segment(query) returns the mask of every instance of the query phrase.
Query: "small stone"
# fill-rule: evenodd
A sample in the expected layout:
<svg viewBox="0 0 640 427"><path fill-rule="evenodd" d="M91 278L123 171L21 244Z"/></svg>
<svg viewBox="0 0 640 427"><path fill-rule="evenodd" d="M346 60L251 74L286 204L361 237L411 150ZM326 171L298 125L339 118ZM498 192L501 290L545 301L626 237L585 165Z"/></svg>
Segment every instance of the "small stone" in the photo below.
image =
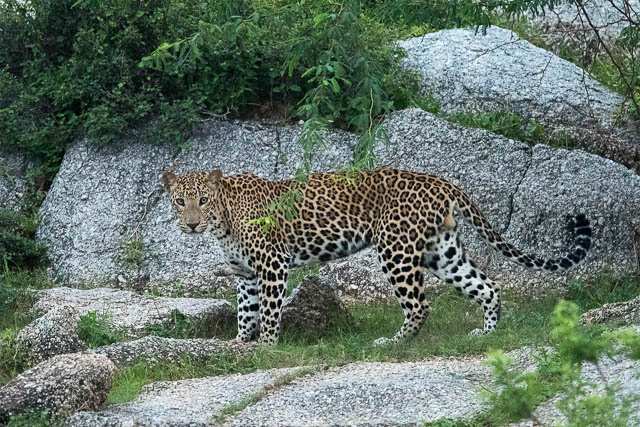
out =
<svg viewBox="0 0 640 427"><path fill-rule="evenodd" d="M0 389L0 424L8 422L11 416L27 410L41 411L49 410L52 417L66 416L82 409L94 410L99 408L104 402L111 388L116 367L106 356L86 353L75 353L55 356L33 367L15 378Z"/></svg>
<svg viewBox="0 0 640 427"><path fill-rule="evenodd" d="M302 281L298 287L294 289L290 296L284 300L281 318L281 323L283 330L293 330L314 336L321 336L327 333L339 317L350 319L350 315L344 303L336 294L331 286L314 275L308 275Z"/></svg>

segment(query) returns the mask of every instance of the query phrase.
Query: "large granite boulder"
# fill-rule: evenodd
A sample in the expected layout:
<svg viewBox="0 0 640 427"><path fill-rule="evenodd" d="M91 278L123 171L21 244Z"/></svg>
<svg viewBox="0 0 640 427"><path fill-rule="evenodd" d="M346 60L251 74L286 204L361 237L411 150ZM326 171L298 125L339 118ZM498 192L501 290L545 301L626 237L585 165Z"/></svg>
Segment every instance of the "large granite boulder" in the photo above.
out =
<svg viewBox="0 0 640 427"><path fill-rule="evenodd" d="M94 410L99 408L104 402L111 388L116 368L114 364L105 356L96 354L75 353L56 356L35 366L17 377L0 389L0 426L9 421L10 417L26 410L37 411L48 410L51 417L66 416L80 410Z"/></svg>
<svg viewBox="0 0 640 427"><path fill-rule="evenodd" d="M230 303L225 300L206 298L174 298L139 295L130 291L118 290L110 288L100 288L85 290L62 287L37 291L37 300L33 307L34 312L41 314L62 306L70 306L81 316L91 312L104 316L107 323L112 330L122 332L126 337L133 338L140 337L146 334L149 326L160 325L171 320L175 310L184 315L186 319L200 324L202 330L213 332L226 327L235 320L235 311Z"/></svg>
<svg viewBox="0 0 640 427"><path fill-rule="evenodd" d="M613 123L617 111L623 100L621 96L610 91L587 75L579 67L543 49L536 47L509 30L497 27L488 27L485 34L472 28L445 30L398 42L407 52L406 65L419 73L423 89L439 100L442 110L447 113L471 111L505 110L514 112L526 119L536 119L542 122L575 126L593 124L607 128Z"/></svg>
<svg viewBox="0 0 640 427"><path fill-rule="evenodd" d="M68 283L99 282L117 284L122 275L137 288L169 290L179 287L188 295L235 287L213 236L189 236L180 231L160 183L161 172L175 167L177 173L221 167L226 175L244 171L275 179L293 176L301 154L296 139L301 129L296 126L276 127L254 123L212 121L206 124L192 140L188 152L169 146L150 146L141 142L98 148L85 141L78 141L69 148L59 173L40 212L42 218L37 237L48 244L53 273ZM421 110L411 109L396 113L384 123L391 143L375 149L382 166L424 171L447 178L470 194L497 230L526 252L535 252L545 257L562 255L573 243L573 236L566 229L566 216L584 211L594 223L594 246L583 266L563 276L532 273L510 264L492 252L464 222L460 222L465 244L474 259L503 285L516 286L526 283L554 288L579 274L591 273L607 267L619 272L635 271L640 243L640 176L609 160L577 150L551 149L542 145L532 148L483 130L466 128L447 122ZM391 295L371 251L364 251L359 255L331 264L319 272L336 284L339 293ZM351 158L357 136L342 132L326 132L327 146L317 150L314 166L318 170L336 170ZM142 263L134 270L118 261L123 255L123 240L135 233L145 247Z"/></svg>
<svg viewBox="0 0 640 427"><path fill-rule="evenodd" d="M79 314L72 306L62 305L52 309L23 328L16 337L16 344L26 355L31 364L36 364L55 355L78 352L86 349L86 344L78 337L78 328Z"/></svg>
<svg viewBox="0 0 640 427"><path fill-rule="evenodd" d="M536 120L544 125L548 133L564 132L571 136L574 144L589 151L604 156L640 172L640 144L637 134L628 129L615 127L624 100L622 96L611 91L590 77L584 70L546 50L537 47L508 30L497 27L489 27L485 34L472 28L445 30L398 42L407 51L406 66L419 73L423 91L432 95L440 102L442 112L451 114L465 112L504 111L515 113L525 121Z"/></svg>

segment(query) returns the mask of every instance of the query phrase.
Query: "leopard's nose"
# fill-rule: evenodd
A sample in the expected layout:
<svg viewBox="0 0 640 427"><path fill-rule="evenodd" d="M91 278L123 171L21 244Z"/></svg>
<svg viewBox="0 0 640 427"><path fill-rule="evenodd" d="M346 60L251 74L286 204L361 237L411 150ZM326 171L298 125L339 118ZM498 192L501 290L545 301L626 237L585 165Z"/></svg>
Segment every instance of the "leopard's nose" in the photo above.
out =
<svg viewBox="0 0 640 427"><path fill-rule="evenodd" d="M190 227L192 231L195 231L196 227L200 224L198 223L187 223L188 227Z"/></svg>

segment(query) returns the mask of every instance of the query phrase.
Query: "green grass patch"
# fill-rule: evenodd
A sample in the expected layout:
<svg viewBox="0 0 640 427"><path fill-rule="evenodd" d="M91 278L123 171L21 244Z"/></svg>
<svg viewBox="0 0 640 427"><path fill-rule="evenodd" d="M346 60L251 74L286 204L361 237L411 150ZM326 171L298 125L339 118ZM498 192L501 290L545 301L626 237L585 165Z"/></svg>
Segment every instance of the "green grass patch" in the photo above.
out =
<svg viewBox="0 0 640 427"><path fill-rule="evenodd" d="M603 304L620 302L632 299L640 295L640 274L634 274L617 276L608 271L604 271L596 276L587 280L577 280L571 283L567 297L567 299L575 302L580 307L581 311L585 311L602 306Z"/></svg>
<svg viewBox="0 0 640 427"><path fill-rule="evenodd" d="M22 328L32 321L34 316L30 310L35 301L35 295L31 290L49 288L55 285L47 278L45 270L38 269L30 271L20 271L6 270L0 274L0 377L0 386L5 384L17 375L30 367L24 356L14 345L14 339Z"/></svg>
<svg viewBox="0 0 640 427"><path fill-rule="evenodd" d="M86 343L89 348L96 348L124 340L125 336L122 332L113 330L109 323L109 319L108 316L94 312L90 312L85 315L81 316L78 325L78 334L80 339Z"/></svg>
<svg viewBox="0 0 640 427"><path fill-rule="evenodd" d="M188 318L178 310L174 309L170 314L170 318L166 321L160 324L147 325L146 330L147 335L152 335L167 338L185 339L192 338L210 338L214 336L221 339L232 339L236 333L236 325L232 323L220 325L209 322L205 319L196 319Z"/></svg>
<svg viewBox="0 0 640 427"><path fill-rule="evenodd" d="M11 416L11 417L6 427L51 427L62 426L64 423L64 419L57 419L52 417L49 410L47 409L41 411L35 410L28 410L19 414Z"/></svg>
<svg viewBox="0 0 640 427"><path fill-rule="evenodd" d="M375 362L388 361L398 362L417 361L436 356L483 355L494 349L508 351L525 346L546 346L552 343L552 313L559 299L553 295L538 299L520 298L508 292L504 292L502 318L496 331L486 337L471 337L467 335L473 329L482 327L482 313L478 305L453 290L448 291L432 299L432 313L422 330L414 339L391 346L375 347L372 342L381 336L392 337L401 326L403 318L402 310L395 302L385 303L356 304L350 307L351 321L337 318L333 328L323 337L311 337L304 332L288 329L275 347L261 347L249 354L238 356L231 354L216 355L206 362L194 363L187 358L176 364L159 364L153 367L143 363L118 371L108 402L112 404L129 401L137 395L143 385L158 381L253 372L257 370L276 368L325 365L334 366L357 361ZM604 273L591 280L574 284L569 296L574 299L581 312L605 303L630 299L639 294L640 280L637 276L614 277L609 273ZM598 337L607 328L594 324L580 329L587 336Z"/></svg>
<svg viewBox="0 0 640 427"><path fill-rule="evenodd" d="M304 277L310 274L316 274L322 265L319 264L311 266L305 266L293 269L289 273L287 283L287 290L286 295L289 296L293 290L301 283Z"/></svg>

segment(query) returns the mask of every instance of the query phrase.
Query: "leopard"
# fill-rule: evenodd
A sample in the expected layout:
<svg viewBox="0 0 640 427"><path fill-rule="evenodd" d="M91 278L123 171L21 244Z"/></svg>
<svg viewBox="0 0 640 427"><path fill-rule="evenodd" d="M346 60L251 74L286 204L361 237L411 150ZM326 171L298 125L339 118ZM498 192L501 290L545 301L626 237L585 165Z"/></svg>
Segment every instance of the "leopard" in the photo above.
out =
<svg viewBox="0 0 640 427"><path fill-rule="evenodd" d="M481 336L495 331L501 314L501 287L484 273L463 249L457 219L462 216L489 246L510 260L532 271L562 272L582 263L592 245L592 227L584 212L569 216L568 226L573 230L573 248L564 256L547 259L524 253L501 237L470 197L458 187L447 180L430 174L396 169L381 169L361 171L354 176L348 172L319 172L308 175L305 180L269 180L247 172L224 177L220 168L209 172L191 172L179 177L172 171L163 173L162 182L178 220L180 231L190 235L213 234L233 275L237 278L237 341L246 342L255 340L266 345L277 344L280 334L281 316L289 271L300 266L327 262L348 256L373 245L383 274L390 284L404 314L402 326L392 338L380 337L375 344L386 344L409 339L417 334L430 314L431 308L425 294L425 274L426 270L481 305L483 314L483 328L471 330L470 335ZM292 192L298 195L290 199L294 215L272 207ZM265 227L259 219L271 218L272 227Z"/></svg>

